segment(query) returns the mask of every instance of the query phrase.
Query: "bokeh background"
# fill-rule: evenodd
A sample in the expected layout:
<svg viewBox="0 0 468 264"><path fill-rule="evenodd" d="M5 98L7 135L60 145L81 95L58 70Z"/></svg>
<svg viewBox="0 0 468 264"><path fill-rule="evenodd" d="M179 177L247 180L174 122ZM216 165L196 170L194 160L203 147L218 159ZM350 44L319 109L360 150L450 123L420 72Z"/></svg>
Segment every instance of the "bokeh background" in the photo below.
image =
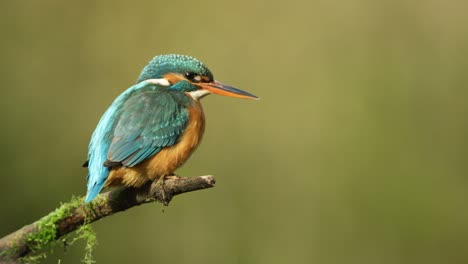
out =
<svg viewBox="0 0 468 264"><path fill-rule="evenodd" d="M202 145L191 159L178 173L187 176L214 174L218 179L216 188L178 196L164 213L158 204L141 206L93 224L100 241L94 255L98 263L468 263L468 21L466 1L411 0L289 1L110 1L7 0L0 3L0 90L0 161L0 237L40 218L73 195L85 195L86 170L80 167L85 160L90 136L100 117L116 96L134 83L141 69L154 55L168 53L189 54L202 60L211 68L217 79L259 95L263 100L251 101L214 96L203 99L208 127ZM83 243L67 249L57 247L45 263L79 263L83 256Z"/></svg>

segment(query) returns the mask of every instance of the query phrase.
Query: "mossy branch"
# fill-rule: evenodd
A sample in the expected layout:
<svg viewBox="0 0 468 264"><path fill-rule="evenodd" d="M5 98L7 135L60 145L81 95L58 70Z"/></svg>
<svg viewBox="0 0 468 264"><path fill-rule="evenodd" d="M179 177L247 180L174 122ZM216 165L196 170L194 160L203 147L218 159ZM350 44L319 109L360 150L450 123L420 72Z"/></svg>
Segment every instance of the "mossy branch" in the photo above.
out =
<svg viewBox="0 0 468 264"><path fill-rule="evenodd" d="M122 189L116 189L100 195L89 204L83 204L83 199L74 198L70 202L62 204L61 206L41 219L14 232L0 239L0 263L18 263L15 261L31 253L41 249L65 235L78 229L85 224L91 223L105 217L128 209L132 207L151 202L158 201L167 206L175 194L176 195L188 192L214 187L215 181L214 176L183 177L171 176L165 179L163 187L156 182L150 183L138 189L132 188Z"/></svg>

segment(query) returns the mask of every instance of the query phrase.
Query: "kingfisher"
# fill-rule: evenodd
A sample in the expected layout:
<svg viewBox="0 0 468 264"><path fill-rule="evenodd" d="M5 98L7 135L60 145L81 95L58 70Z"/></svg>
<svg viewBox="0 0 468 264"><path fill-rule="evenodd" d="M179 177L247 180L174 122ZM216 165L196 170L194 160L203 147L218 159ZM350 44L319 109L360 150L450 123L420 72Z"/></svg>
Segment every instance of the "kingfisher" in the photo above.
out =
<svg viewBox="0 0 468 264"><path fill-rule="evenodd" d="M122 186L139 188L150 181L160 180L167 176L173 175L175 170L183 165L200 143L205 129L205 119L200 99L212 93L227 96L250 99L260 99L250 93L222 83L215 80L211 71L200 61L190 56L175 54L155 56L143 69L135 84L119 95L102 116L92 136L89 146L88 159L83 165L88 168L86 203L91 202L104 188Z"/></svg>

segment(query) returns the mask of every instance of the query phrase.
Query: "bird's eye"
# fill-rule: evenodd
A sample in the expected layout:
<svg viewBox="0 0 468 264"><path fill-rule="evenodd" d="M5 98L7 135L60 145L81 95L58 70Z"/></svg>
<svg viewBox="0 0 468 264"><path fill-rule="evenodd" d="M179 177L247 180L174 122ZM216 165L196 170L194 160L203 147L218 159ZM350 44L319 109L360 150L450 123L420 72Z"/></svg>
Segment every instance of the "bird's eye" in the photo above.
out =
<svg viewBox="0 0 468 264"><path fill-rule="evenodd" d="M191 72L186 72L185 75L186 78L191 81L195 81L194 80L197 75L195 73Z"/></svg>
<svg viewBox="0 0 468 264"><path fill-rule="evenodd" d="M187 72L184 74L187 79L193 82L199 82L203 79L202 78L201 76L196 74L192 72Z"/></svg>

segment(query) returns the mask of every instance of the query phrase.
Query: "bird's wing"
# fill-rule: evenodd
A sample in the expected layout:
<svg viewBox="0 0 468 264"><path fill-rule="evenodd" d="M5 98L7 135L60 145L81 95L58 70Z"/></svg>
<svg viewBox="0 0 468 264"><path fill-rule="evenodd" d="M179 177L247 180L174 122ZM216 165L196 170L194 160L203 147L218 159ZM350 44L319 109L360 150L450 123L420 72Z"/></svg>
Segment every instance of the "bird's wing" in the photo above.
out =
<svg viewBox="0 0 468 264"><path fill-rule="evenodd" d="M109 167L117 165L132 167L136 165L159 152L162 148L174 145L185 130L188 119L188 112L184 105L179 103L176 97L181 95L156 89L141 91L134 94L125 101L120 109L120 114L117 118L110 145L107 154L107 159L103 165Z"/></svg>
<svg viewBox="0 0 468 264"><path fill-rule="evenodd" d="M133 166L159 152L162 148L175 144L184 131L189 117L185 106L191 102L189 98L180 92L170 92L164 87L142 82L126 90L118 97L104 114L98 124L93 134L89 147L88 161L83 164L89 168L86 203L95 198L102 189L109 174L111 166L119 165L128 166ZM183 103L178 105L177 100Z"/></svg>

